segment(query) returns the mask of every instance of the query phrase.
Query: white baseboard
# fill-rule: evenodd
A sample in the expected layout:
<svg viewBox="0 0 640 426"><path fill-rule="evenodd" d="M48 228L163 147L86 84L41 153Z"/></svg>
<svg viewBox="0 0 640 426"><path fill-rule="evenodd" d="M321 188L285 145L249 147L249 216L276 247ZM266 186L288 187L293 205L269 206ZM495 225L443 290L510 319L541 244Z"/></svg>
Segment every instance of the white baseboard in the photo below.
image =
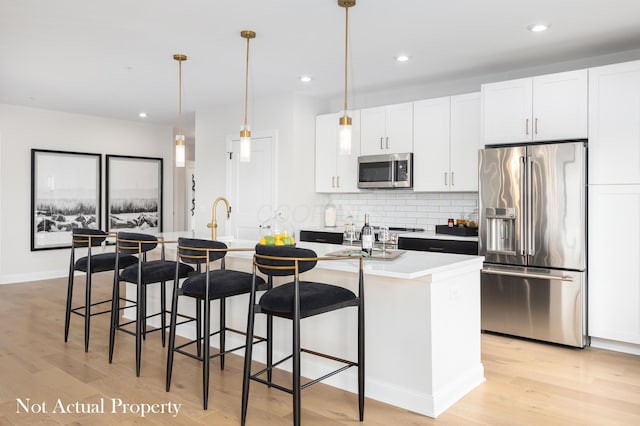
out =
<svg viewBox="0 0 640 426"><path fill-rule="evenodd" d="M46 271L38 272L33 272L21 274L8 274L0 275L0 284L13 284L17 283L53 279L60 278L68 276L68 268L63 270Z"/></svg>
<svg viewBox="0 0 640 426"><path fill-rule="evenodd" d="M591 337L591 342L590 346L593 347L603 349L635 355L640 355L640 345L631 343L622 342L611 340Z"/></svg>

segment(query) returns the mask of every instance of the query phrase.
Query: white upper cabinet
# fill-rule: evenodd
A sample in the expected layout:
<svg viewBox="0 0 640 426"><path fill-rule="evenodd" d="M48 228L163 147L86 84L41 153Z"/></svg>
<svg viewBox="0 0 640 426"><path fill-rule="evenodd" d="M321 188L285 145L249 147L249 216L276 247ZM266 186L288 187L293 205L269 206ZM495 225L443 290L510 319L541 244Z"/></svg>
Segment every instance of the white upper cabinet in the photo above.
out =
<svg viewBox="0 0 640 426"><path fill-rule="evenodd" d="M450 169L452 174L450 190L457 191L478 191L478 151L482 146L480 136L480 92L451 97L451 119L450 142Z"/></svg>
<svg viewBox="0 0 640 426"><path fill-rule="evenodd" d="M640 184L640 61L623 63L589 69L589 184Z"/></svg>
<svg viewBox="0 0 640 426"><path fill-rule="evenodd" d="M353 111L350 115L352 119L352 146L350 155L339 155L339 113L320 115L316 117L315 175L315 192L359 192L357 185L357 158L360 154L360 111Z"/></svg>
<svg viewBox="0 0 640 426"><path fill-rule="evenodd" d="M494 144L586 138L588 129L587 122L587 70L573 71L487 84L482 85L482 144Z"/></svg>
<svg viewBox="0 0 640 426"><path fill-rule="evenodd" d="M391 153L401 153L412 152L413 148L413 135L412 131L413 115L413 103L398 104L364 109L360 110L361 114L361 151L362 155L371 155Z"/></svg>
<svg viewBox="0 0 640 426"><path fill-rule="evenodd" d="M478 191L478 150L480 146L480 93L472 93L463 95L423 100L414 103L414 191Z"/></svg>

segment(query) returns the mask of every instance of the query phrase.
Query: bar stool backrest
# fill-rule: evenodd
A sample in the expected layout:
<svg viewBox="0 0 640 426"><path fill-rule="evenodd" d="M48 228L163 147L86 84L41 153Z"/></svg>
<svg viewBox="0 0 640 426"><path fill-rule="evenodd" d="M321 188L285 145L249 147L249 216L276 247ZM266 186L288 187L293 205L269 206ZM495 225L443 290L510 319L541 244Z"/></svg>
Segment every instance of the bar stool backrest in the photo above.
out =
<svg viewBox="0 0 640 426"><path fill-rule="evenodd" d="M145 253L155 249L158 244L158 240L155 236L141 233L119 232L118 235L118 251L125 254L130 254Z"/></svg>
<svg viewBox="0 0 640 426"><path fill-rule="evenodd" d="M100 246L103 242L108 236L108 233L101 230L88 228L73 228L72 231L72 245L76 248L90 247Z"/></svg>
<svg viewBox="0 0 640 426"><path fill-rule="evenodd" d="M315 267L317 263L316 259L317 255L313 250L288 246L271 246L259 244L255 248L255 259L256 265L261 272L267 275L276 276L290 276L296 274L296 263L297 265L297 273L303 273ZM290 260L285 258L297 258L300 259L309 258L313 258L314 260L296 262L295 259Z"/></svg>
<svg viewBox="0 0 640 426"><path fill-rule="evenodd" d="M199 265L215 261L223 258L226 254L227 245L225 243L213 240L206 240L180 237L178 240L178 255L180 260L185 263Z"/></svg>

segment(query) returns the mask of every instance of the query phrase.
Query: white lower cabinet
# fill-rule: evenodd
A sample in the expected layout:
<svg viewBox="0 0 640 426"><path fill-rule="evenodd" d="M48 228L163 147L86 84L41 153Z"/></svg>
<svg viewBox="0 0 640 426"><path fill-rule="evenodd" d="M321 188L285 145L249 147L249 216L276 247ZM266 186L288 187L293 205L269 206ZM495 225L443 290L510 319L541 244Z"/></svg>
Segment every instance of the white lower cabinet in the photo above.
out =
<svg viewBox="0 0 640 426"><path fill-rule="evenodd" d="M462 191L473 192L478 190L478 150L480 146L480 93L473 93L462 95L430 99L414 103L414 191Z"/></svg>
<svg viewBox="0 0 640 426"><path fill-rule="evenodd" d="M350 155L339 155L339 113L320 115L316 117L315 177L315 192L359 192L357 185L357 159L360 154L360 120L359 111L353 111L350 115L352 119L352 146Z"/></svg>
<svg viewBox="0 0 640 426"><path fill-rule="evenodd" d="M589 234L588 289L588 332L591 337L640 345L640 185L589 185L589 219L588 230Z"/></svg>

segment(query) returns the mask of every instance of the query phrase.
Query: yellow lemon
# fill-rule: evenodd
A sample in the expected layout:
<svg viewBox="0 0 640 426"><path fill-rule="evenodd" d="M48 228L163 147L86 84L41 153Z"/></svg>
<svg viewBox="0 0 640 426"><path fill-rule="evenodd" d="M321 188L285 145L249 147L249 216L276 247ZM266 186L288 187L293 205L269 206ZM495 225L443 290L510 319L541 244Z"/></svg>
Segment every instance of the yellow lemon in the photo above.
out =
<svg viewBox="0 0 640 426"><path fill-rule="evenodd" d="M259 244L264 245L266 245L267 244L266 239L267 238L264 237L260 238L259 243Z"/></svg>
<svg viewBox="0 0 640 426"><path fill-rule="evenodd" d="M275 241L275 245L277 246L281 246L285 245L282 239L276 239Z"/></svg>

